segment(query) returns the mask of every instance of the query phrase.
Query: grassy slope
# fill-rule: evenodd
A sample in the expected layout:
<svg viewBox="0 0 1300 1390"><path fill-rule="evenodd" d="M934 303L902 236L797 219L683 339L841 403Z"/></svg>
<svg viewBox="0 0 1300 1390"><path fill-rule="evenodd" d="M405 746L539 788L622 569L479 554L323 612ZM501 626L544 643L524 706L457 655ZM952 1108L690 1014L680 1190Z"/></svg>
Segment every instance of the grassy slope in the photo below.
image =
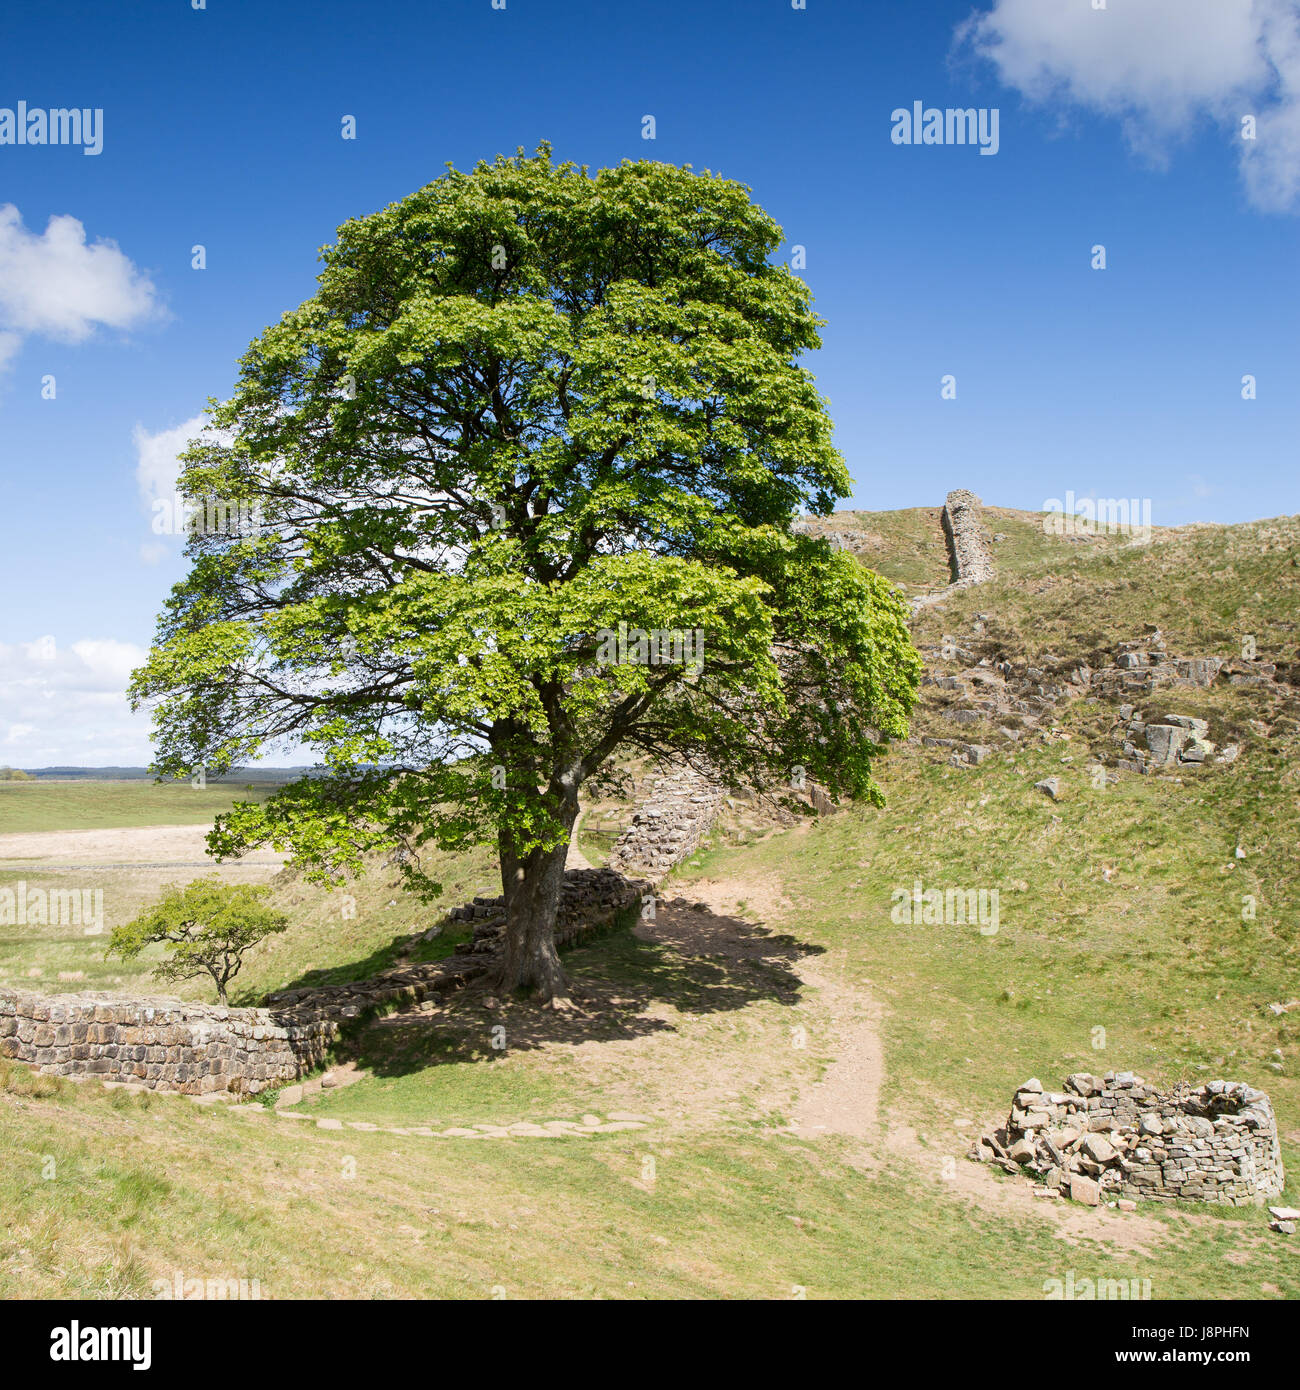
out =
<svg viewBox="0 0 1300 1390"><path fill-rule="evenodd" d="M0 782L0 834L8 833L210 823L217 814L229 810L236 800L261 800L276 788L268 784L213 784L199 790L186 783L157 784L144 780L132 781L44 780L28 782Z"/></svg>
<svg viewBox="0 0 1300 1390"><path fill-rule="evenodd" d="M494 869L485 852L456 857L432 852L426 861L444 884L444 897L430 905L402 892L396 871L377 861L364 876L335 890L312 884L292 871L283 871L272 883L271 903L290 917L290 929L252 949L231 988L232 1004L257 1004L266 992L301 985L320 985L366 978L404 958L416 962L441 958L469 934L460 924L447 924L433 941L420 941L420 934L443 922L447 909L481 893L496 893ZM135 991L215 1002L214 990L206 978L159 987L150 974L162 951L152 948L133 961L104 957L111 928L128 920L155 899L162 883L185 883L204 875L201 869L47 870L0 870L0 886L26 882L27 888L103 890L105 932L89 937L78 926L0 926L0 981L43 989ZM60 982L59 975L81 977Z"/></svg>
<svg viewBox="0 0 1300 1390"><path fill-rule="evenodd" d="M813 521L813 529L856 532L860 540L854 552L862 562L911 593L941 589L951 581L948 551L941 520L940 507L880 512L862 511L836 512L833 517ZM1084 541L1067 541L1044 533L1043 514L986 506L985 517L991 535L1003 537L992 545L997 568L1004 574L1022 574L1071 555L1112 551L1124 545L1124 537L1102 534Z"/></svg>
<svg viewBox="0 0 1300 1390"><path fill-rule="evenodd" d="M1095 791L1081 754L1105 720L1082 702L1061 714L1062 739L963 770L917 750L899 749L880 770L890 805L882 812L856 810L758 844L704 851L678 874L685 893L696 876L779 882L794 908L767 925L816 950L823 974L870 991L885 1007L885 1112L917 1130L934 1171L885 1153L869 1174L850 1167L839 1142L806 1143L776 1132L789 1096L827 1061L826 1001L617 934L573 954L570 967L607 1002L587 1032L531 1039L525 1006L503 1005L510 1050L494 1055L488 1036L501 1011L469 998L427 1021L375 1025L355 1043L368 1078L310 1102L313 1113L404 1126L573 1117L623 1108L653 1115L653 1130L558 1141L430 1141L378 1133L316 1131L245 1113L213 1113L174 1097L133 1098L8 1072L0 1105L0 1295L141 1293L162 1274L260 1278L268 1296L431 1294L486 1296L761 1296L1041 1296L1042 1280L1065 1275L1151 1278L1155 1297L1300 1297L1300 1250L1266 1231L1261 1212L1154 1212L1164 1236L1126 1259L1100 1237L1066 1247L1044 1222L971 1209L935 1176L1030 1073L1050 1084L1072 1070L1132 1067L1159 1081L1226 1075L1266 1087L1275 1099L1289 1170L1300 1164L1300 1102L1294 1021L1266 1009L1296 996L1300 888L1292 874L1300 811L1294 736L1252 742L1239 763L1174 782L1132 776ZM1295 570L1288 571L1293 523L1185 534L1146 549L1039 546L1028 522L1015 579L959 596L920 620L939 631L965 631L964 612L996 613L999 639L1062 655L1159 621L1177 652L1233 654L1241 611L1265 653L1294 661ZM358 918L344 923L326 893L289 881L279 891L300 916L295 930L249 969L249 987L286 985L309 965L338 975L389 957L403 934L435 916L377 878L358 894ZM926 886L999 888L1002 925L993 937L969 927L903 927L890 923L890 892L921 877ZM1179 709L1242 721L1250 696L1216 691L1178 698ZM464 866L448 901L492 887L486 864ZM1031 790L1049 772L1064 781L1059 805ZM789 1052L792 1023L809 1027L809 1053ZM1257 920L1241 921L1244 893L1259 899ZM45 1154L59 1160L55 1185L40 1178ZM655 1156L656 1182L643 1180L645 1157Z"/></svg>

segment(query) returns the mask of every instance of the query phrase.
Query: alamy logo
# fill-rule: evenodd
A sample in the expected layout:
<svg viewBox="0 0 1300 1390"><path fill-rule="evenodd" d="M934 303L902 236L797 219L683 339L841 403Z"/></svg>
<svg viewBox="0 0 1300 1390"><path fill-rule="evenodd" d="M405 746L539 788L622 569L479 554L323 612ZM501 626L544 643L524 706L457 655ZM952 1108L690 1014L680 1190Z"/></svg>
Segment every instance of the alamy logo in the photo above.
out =
<svg viewBox="0 0 1300 1390"><path fill-rule="evenodd" d="M689 676L696 676L702 671L704 662L704 631L700 629L629 629L625 622L620 622L617 631L602 627L596 635L600 643L596 659L599 665L631 664L638 665L684 665Z"/></svg>
<svg viewBox="0 0 1300 1390"><path fill-rule="evenodd" d="M1000 893L998 889L970 888L926 889L918 877L911 889L901 887L891 890L891 922L900 925L977 925L981 935L995 935L999 929Z"/></svg>
<svg viewBox="0 0 1300 1390"><path fill-rule="evenodd" d="M171 498L157 498L153 503L151 528L154 534L248 537L258 535L262 528L264 517L261 502L234 501L213 497L191 499L178 493Z"/></svg>
<svg viewBox="0 0 1300 1390"><path fill-rule="evenodd" d="M25 881L21 880L13 885L0 887L0 926L38 926L81 927L86 935L102 934L104 922L103 889L29 889Z"/></svg>
<svg viewBox="0 0 1300 1390"><path fill-rule="evenodd" d="M1146 1301L1152 1298L1152 1283L1150 1279L1131 1278L1127 1280L1104 1278L1092 1279L1087 1277L1077 1278L1072 1270L1067 1272L1065 1280L1050 1278L1044 1281L1042 1287L1045 1299L1051 1301Z"/></svg>
<svg viewBox="0 0 1300 1390"><path fill-rule="evenodd" d="M148 1370L152 1364L151 1349L151 1327L83 1327L75 1320L66 1327L56 1327L51 1332L50 1360L55 1361L131 1361L134 1370Z"/></svg>
<svg viewBox="0 0 1300 1390"><path fill-rule="evenodd" d="M84 155L99 155L103 148L103 108L28 108L26 101L19 101L15 108L0 107L0 145L82 145Z"/></svg>
<svg viewBox="0 0 1300 1390"><path fill-rule="evenodd" d="M914 102L911 109L897 108L891 114L891 141L897 145L979 145L981 155L996 155L1000 147L1000 108L925 108L920 100Z"/></svg>
<svg viewBox="0 0 1300 1390"><path fill-rule="evenodd" d="M1043 505L1045 534L1053 536L1074 535L1093 535L1103 533L1131 535L1136 541L1149 542L1152 532L1152 504L1150 498L1115 499L1077 498L1072 491L1067 491L1064 501L1055 498L1047 499Z"/></svg>
<svg viewBox="0 0 1300 1390"><path fill-rule="evenodd" d="M155 1279L152 1286L156 1299L166 1301L246 1301L263 1299L260 1280L243 1278L215 1278L187 1277L179 1270L175 1270L172 1277Z"/></svg>

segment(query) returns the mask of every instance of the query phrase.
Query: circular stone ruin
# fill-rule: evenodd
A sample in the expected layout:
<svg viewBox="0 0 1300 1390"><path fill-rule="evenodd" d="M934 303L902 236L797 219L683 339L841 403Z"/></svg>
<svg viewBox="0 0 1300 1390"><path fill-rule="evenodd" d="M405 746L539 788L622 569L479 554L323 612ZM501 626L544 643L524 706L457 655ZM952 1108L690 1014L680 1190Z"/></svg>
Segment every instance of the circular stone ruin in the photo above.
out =
<svg viewBox="0 0 1300 1390"><path fill-rule="evenodd" d="M1040 1193L1070 1197L1090 1205L1114 1198L1196 1201L1257 1206L1283 1191L1284 1173L1273 1110L1267 1094L1243 1084L1217 1080L1195 1087L1182 1083L1163 1093L1130 1072L1111 1072L1100 1078L1084 1072L1069 1076L1061 1093L1047 1093L1037 1079L1028 1080L1016 1093L1008 1121L976 1143L970 1157L1038 1178Z"/></svg>

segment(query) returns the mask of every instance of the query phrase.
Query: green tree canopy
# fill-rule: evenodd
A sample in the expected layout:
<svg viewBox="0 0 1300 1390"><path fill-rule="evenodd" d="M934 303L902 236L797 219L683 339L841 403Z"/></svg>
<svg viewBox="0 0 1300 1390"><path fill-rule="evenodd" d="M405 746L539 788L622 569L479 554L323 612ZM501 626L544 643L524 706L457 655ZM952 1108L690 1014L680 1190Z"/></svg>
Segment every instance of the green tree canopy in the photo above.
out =
<svg viewBox="0 0 1300 1390"><path fill-rule="evenodd" d="M193 537L191 573L174 591L132 695L155 704L158 771L225 770L289 739L317 750L323 771L221 818L211 844L228 855L271 841L324 877L359 868L365 852L399 843L414 851L402 868L414 887L433 892L417 857L422 843L452 849L496 839L509 918L499 983L562 1000L565 986L553 943L555 909L579 791L623 749L705 766L735 788L788 789L796 767L843 797L878 799L870 767L884 740L904 734L919 670L897 592L846 555L790 527L800 509L825 514L850 487L824 402L800 356L820 343L808 286L772 259L782 232L741 185L710 174L641 160L591 174L542 150L447 174L379 213L346 223L324 255L318 293L265 332L244 357L234 395L212 409L213 430L187 452L184 491L241 504L263 518L260 535ZM639 631L702 633L703 662L637 660ZM609 633L630 629L626 658L609 660Z"/></svg>
<svg viewBox="0 0 1300 1390"><path fill-rule="evenodd" d="M114 928L105 954L133 960L149 945L163 943L168 953L154 971L155 978L166 981L190 979L207 974L212 978L223 1006L227 1001L227 986L242 966L244 952L268 936L286 930L288 918L263 904L270 890L264 886L222 884L215 876L192 881L187 887L168 886L160 901L128 924Z"/></svg>

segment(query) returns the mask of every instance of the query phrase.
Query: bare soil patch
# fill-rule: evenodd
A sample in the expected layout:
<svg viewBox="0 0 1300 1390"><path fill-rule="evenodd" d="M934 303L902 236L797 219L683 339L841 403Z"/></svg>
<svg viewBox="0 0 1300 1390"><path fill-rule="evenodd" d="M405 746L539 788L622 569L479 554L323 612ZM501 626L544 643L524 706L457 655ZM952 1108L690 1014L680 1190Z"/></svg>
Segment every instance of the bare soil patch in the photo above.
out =
<svg viewBox="0 0 1300 1390"><path fill-rule="evenodd" d="M285 856L270 850L259 850L224 865L208 857L205 840L210 827L198 824L11 833L0 835L0 867L13 868L29 863L45 866L71 865L104 867L122 865L165 864L220 872L229 867L261 867L276 871L285 863Z"/></svg>

